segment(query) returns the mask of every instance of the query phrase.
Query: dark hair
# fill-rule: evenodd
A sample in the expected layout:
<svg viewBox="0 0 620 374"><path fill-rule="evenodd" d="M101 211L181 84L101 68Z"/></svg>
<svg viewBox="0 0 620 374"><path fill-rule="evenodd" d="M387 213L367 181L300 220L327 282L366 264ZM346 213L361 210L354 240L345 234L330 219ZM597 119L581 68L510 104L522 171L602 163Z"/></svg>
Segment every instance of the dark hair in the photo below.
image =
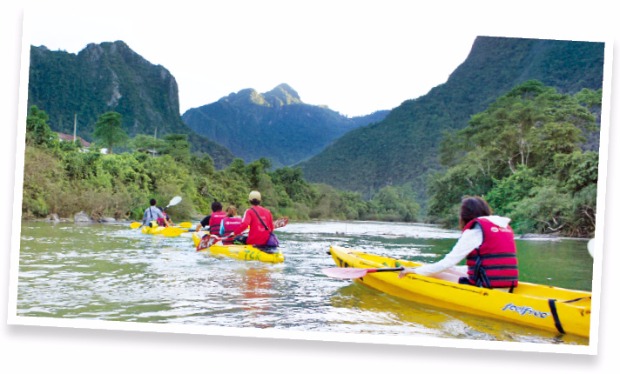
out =
<svg viewBox="0 0 620 374"><path fill-rule="evenodd" d="M222 209L222 204L220 203L221 202L215 201L211 204L211 208L213 212L221 211Z"/></svg>
<svg viewBox="0 0 620 374"><path fill-rule="evenodd" d="M480 197L476 196L471 197L467 196L462 199L460 212L459 223L460 227L462 228L466 225L472 220L479 217L483 216L487 216L491 215L492 211L490 207L486 201Z"/></svg>
<svg viewBox="0 0 620 374"><path fill-rule="evenodd" d="M152 206L156 205L157 201L156 203L156 199L152 198L150 201L150 205Z"/></svg>

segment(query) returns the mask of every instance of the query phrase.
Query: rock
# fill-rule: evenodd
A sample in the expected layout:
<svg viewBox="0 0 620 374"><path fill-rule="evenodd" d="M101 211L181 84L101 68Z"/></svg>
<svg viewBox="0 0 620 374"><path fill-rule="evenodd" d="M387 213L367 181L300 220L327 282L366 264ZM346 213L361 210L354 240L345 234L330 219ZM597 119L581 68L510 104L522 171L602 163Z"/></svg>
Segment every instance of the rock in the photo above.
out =
<svg viewBox="0 0 620 374"><path fill-rule="evenodd" d="M74 221L75 223L92 222L92 220L89 216L89 215L82 211L80 211L74 215Z"/></svg>
<svg viewBox="0 0 620 374"><path fill-rule="evenodd" d="M116 222L116 219L112 217L103 217L99 219L100 224L101 223L111 223Z"/></svg>
<svg viewBox="0 0 620 374"><path fill-rule="evenodd" d="M60 222L60 219L58 215L59 214L53 213L47 217L47 221L51 222L55 222L56 223Z"/></svg>

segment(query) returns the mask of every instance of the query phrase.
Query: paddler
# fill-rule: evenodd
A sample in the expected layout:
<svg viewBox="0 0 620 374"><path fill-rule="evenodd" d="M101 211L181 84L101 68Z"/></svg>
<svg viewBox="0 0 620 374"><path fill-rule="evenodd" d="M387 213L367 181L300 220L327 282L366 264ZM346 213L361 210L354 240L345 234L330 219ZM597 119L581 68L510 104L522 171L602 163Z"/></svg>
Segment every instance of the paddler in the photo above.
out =
<svg viewBox="0 0 620 374"><path fill-rule="evenodd" d="M240 242L244 244L251 244L258 248L267 252L275 250L275 246L267 245L274 228L272 214L269 209L260 206L261 202L261 195L259 191L251 191L248 198L251 205L245 212L240 226L224 239L229 239L233 237L236 242ZM238 236L249 226L249 232L247 236Z"/></svg>
<svg viewBox="0 0 620 374"><path fill-rule="evenodd" d="M212 212L201 220L196 226L196 230L194 231L199 231L203 228L208 228L211 235L219 235L220 228L221 222L226 216L226 212L222 211L222 203L216 200L212 202L211 207Z"/></svg>
<svg viewBox="0 0 620 374"><path fill-rule="evenodd" d="M445 271L447 275L461 261L466 258L467 272L453 280L458 281L458 283L475 285L480 287L510 290L518 285L518 266L516 245L513 231L509 224L510 218L493 215L491 209L486 201L480 197L464 197L461 205L459 223L462 233L457 242L449 253L441 260L435 263L413 268L406 268L399 273L399 278L411 273L429 276L447 277L440 274Z"/></svg>
<svg viewBox="0 0 620 374"><path fill-rule="evenodd" d="M156 206L157 202L153 197L150 201L150 207L146 208L143 216L142 225L152 227L154 222L156 226L160 219L162 220L163 226L167 226L166 220L164 215L161 209Z"/></svg>
<svg viewBox="0 0 620 374"><path fill-rule="evenodd" d="M240 227L242 223L242 218L237 213L237 208L233 205L229 205L226 210L226 216L221 222L219 234L222 237L227 237ZM223 244L233 244L235 238L229 237L222 241Z"/></svg>

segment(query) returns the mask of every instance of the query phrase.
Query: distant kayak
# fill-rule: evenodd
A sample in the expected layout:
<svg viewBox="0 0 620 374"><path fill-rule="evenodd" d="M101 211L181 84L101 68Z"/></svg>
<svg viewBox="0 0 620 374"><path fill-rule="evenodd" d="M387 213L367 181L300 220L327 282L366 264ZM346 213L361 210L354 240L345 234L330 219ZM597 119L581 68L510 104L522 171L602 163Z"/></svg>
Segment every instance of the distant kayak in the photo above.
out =
<svg viewBox="0 0 620 374"><path fill-rule="evenodd" d="M257 261L271 263L281 263L285 260L284 256L278 248L274 253L268 253L252 245L240 245L236 244L224 245L219 241L204 248L199 248L203 236L208 234L206 231L204 232L194 232L192 236L193 242L198 252L206 252L214 255L227 257L244 261Z"/></svg>
<svg viewBox="0 0 620 374"><path fill-rule="evenodd" d="M141 231L143 234L158 235L162 235L168 237L175 237L179 236L183 233L189 231L189 229L183 227L173 226L175 227L155 226L152 227L148 226L142 226Z"/></svg>
<svg viewBox="0 0 620 374"><path fill-rule="evenodd" d="M400 298L453 310L489 317L549 331L588 337L590 333L591 299L591 292L559 288L551 286L522 282L510 292L456 283L448 280L414 274L409 274L402 278L398 276L403 267L417 267L419 263L375 255L332 245L329 252L338 267L325 269L324 273L333 278L350 279L369 287Z"/></svg>

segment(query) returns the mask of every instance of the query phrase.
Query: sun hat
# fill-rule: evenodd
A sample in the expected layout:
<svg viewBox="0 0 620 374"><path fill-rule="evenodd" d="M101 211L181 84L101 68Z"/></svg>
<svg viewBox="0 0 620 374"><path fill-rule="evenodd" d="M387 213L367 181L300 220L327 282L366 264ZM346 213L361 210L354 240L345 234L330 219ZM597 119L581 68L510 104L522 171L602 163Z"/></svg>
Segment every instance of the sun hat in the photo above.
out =
<svg viewBox="0 0 620 374"><path fill-rule="evenodd" d="M250 201L254 200L261 201L261 196L260 192L256 191L251 191L249 195L248 201L249 200Z"/></svg>

